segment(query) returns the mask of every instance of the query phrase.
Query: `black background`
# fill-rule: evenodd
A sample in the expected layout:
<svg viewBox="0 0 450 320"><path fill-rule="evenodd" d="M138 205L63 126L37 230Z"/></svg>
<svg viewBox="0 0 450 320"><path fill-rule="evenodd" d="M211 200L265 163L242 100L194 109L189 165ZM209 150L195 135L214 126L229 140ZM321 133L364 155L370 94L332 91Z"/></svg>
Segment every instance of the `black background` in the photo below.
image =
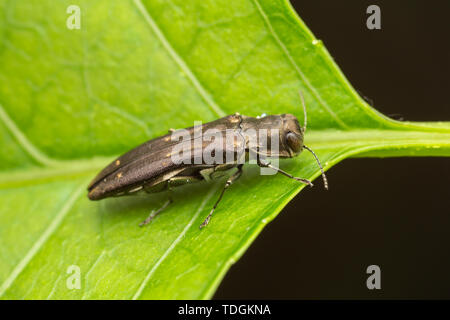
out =
<svg viewBox="0 0 450 320"><path fill-rule="evenodd" d="M318 179L316 188L306 188L267 226L245 254L230 270L216 293L215 298L241 299L316 298L450 298L450 217L449 200L450 162L448 158L429 158L346 159L328 172L330 191L324 192ZM322 40L343 72L360 94L369 98L376 109L396 119L422 121L450 121L450 81L450 24L448 18L450 11L450 1L330 1L291 1L297 12L316 37ZM381 7L381 30L367 30L366 25L366 9L372 3ZM373 264L381 267L381 290L368 290L366 286L366 267Z"/></svg>

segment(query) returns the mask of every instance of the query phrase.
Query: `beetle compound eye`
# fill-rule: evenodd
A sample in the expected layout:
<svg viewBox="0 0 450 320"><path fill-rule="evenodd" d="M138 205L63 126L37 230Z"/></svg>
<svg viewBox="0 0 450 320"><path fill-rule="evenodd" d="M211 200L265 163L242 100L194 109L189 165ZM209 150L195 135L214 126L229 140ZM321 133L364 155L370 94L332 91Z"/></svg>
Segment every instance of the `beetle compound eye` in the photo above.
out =
<svg viewBox="0 0 450 320"><path fill-rule="evenodd" d="M302 147L302 142L300 138L295 134L293 132L289 132L286 136L287 144L291 150L295 152L295 153L299 153L301 151Z"/></svg>

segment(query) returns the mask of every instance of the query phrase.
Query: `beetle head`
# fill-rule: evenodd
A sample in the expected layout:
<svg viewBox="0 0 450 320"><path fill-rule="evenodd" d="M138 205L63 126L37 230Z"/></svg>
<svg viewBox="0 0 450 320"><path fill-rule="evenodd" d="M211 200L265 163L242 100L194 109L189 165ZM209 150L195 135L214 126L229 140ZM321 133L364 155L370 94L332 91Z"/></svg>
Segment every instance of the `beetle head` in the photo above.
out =
<svg viewBox="0 0 450 320"><path fill-rule="evenodd" d="M287 146L288 150L292 157L299 154L303 149L308 150L314 157L321 171L325 189L328 189L328 184L327 179L319 159L312 149L305 145L304 144L304 135L306 131L307 123L307 116L303 94L299 91L301 101L304 114L304 124L301 128L296 117L290 114L285 114L281 116L283 120L283 128L285 132L284 136L285 138L285 145Z"/></svg>
<svg viewBox="0 0 450 320"><path fill-rule="evenodd" d="M286 146L286 148L289 153L290 157L293 157L297 155L303 150L304 142L304 131L302 127L301 128L297 119L294 115L290 114L282 114L281 117L283 121L283 131L280 137L282 139L281 143Z"/></svg>

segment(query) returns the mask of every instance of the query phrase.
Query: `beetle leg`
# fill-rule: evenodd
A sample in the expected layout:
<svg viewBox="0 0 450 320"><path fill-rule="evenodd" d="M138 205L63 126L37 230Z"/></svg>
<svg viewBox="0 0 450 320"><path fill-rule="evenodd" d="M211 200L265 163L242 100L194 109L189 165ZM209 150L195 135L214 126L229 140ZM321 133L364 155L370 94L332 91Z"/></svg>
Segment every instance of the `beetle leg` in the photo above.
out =
<svg viewBox="0 0 450 320"><path fill-rule="evenodd" d="M233 174L226 182L224 187L222 190L218 199L214 205L210 212L204 221L200 226L200 230L201 229L206 226L209 222L214 211L221 200L227 188L241 176L242 172L242 168L243 164L237 165L238 171Z"/></svg>
<svg viewBox="0 0 450 320"><path fill-rule="evenodd" d="M171 185L172 182L173 184L173 178L172 178L167 181L167 189L169 193L168 200L158 209L156 211L152 211L148 217L138 225L141 227L150 223L156 216L158 214L164 210L169 204L173 202L171 194L172 190Z"/></svg>
<svg viewBox="0 0 450 320"><path fill-rule="evenodd" d="M269 163L271 162L265 162L264 160L258 159L258 165L261 167L268 167L288 177L297 181L299 181L312 187L314 185L308 180L303 178L295 177L292 175L286 172L281 169L274 166Z"/></svg>
<svg viewBox="0 0 450 320"><path fill-rule="evenodd" d="M199 172L205 181L209 182L210 180L211 182L211 175L214 171L214 168L208 168L204 169Z"/></svg>
<svg viewBox="0 0 450 320"><path fill-rule="evenodd" d="M172 200L169 196L169 199L163 204L164 205L155 211L151 211L153 212L142 222L138 225L141 227L149 223L153 220L155 216L165 209L171 202L172 204Z"/></svg>

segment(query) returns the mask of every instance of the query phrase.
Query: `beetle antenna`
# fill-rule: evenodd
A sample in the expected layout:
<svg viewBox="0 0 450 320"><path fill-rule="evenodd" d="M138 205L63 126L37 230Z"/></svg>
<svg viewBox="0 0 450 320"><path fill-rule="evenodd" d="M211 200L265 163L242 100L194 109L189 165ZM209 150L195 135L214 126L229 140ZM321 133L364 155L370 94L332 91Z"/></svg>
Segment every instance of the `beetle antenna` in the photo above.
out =
<svg viewBox="0 0 450 320"><path fill-rule="evenodd" d="M304 113L304 125L302 129L303 133L307 132L306 131L307 123L307 115L304 99L303 95L301 90L299 90L299 93L302 104L302 108Z"/></svg>
<svg viewBox="0 0 450 320"><path fill-rule="evenodd" d="M302 147L307 150L312 153L312 154L315 158L321 171L324 184L325 189L329 190L328 189L328 182L325 174L319 159L318 158L312 149L311 149L305 145Z"/></svg>

